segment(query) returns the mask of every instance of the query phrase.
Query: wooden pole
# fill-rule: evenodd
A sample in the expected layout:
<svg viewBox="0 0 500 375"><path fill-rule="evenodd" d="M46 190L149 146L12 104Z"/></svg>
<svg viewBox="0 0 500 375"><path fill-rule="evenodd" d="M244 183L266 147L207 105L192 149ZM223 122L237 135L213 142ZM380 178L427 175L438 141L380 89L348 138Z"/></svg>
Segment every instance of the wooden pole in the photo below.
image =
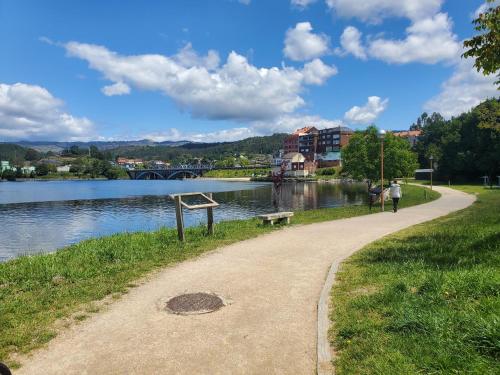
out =
<svg viewBox="0 0 500 375"><path fill-rule="evenodd" d="M184 241L185 239L184 233L183 216L181 200L181 196L179 195L174 197L175 203L176 217L177 225L178 237L180 241Z"/></svg>
<svg viewBox="0 0 500 375"><path fill-rule="evenodd" d="M382 139L381 142L381 211L384 212L384 183L384 139Z"/></svg>
<svg viewBox="0 0 500 375"><path fill-rule="evenodd" d="M214 232L213 207L208 207L207 210L207 216L208 230L208 234L213 236ZM212 193L208 193L206 194L211 200L212 198Z"/></svg>
<svg viewBox="0 0 500 375"><path fill-rule="evenodd" d="M431 169L430 174L430 189L433 190L433 174L432 167L433 169L432 162L433 160L431 156L430 161L430 171Z"/></svg>

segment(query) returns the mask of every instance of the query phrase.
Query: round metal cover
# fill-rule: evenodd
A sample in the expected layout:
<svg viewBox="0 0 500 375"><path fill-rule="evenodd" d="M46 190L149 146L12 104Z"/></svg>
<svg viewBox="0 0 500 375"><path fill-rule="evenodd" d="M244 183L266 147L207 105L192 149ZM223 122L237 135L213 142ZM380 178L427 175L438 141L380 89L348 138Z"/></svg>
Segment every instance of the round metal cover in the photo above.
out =
<svg viewBox="0 0 500 375"><path fill-rule="evenodd" d="M194 314L202 314L212 312L217 310L224 306L224 303L222 299L216 295L207 293L197 292L199 293L192 293L184 294L174 297L167 301L166 306L167 310L175 314L185 315Z"/></svg>

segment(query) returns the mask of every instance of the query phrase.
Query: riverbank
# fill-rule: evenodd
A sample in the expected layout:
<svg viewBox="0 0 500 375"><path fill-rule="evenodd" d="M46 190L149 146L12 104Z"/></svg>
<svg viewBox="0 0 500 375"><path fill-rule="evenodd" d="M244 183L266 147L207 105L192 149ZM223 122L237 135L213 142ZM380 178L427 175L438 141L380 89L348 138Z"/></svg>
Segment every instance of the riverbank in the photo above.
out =
<svg viewBox="0 0 500 375"><path fill-rule="evenodd" d="M205 227L186 228L186 242L179 243L175 229L163 229L153 232L125 233L97 239L87 240L54 253L19 258L0 264L0 331L0 360L15 365L15 353L25 353L51 340L59 332L56 323L67 325L86 318L100 309L99 301L108 296L118 297L136 285L137 280L156 269L165 267L199 255L222 246L261 235L281 228L261 225L257 219L221 222L217 225L214 237L206 236ZM348 206L344 207L296 212L293 224L306 224L370 214L367 206ZM426 202L439 196L436 192L424 195L424 188L405 184L403 188L404 198L401 202L401 208ZM372 213L379 212L375 207Z"/></svg>
<svg viewBox="0 0 500 375"><path fill-rule="evenodd" d="M342 264L332 291L333 310L331 314L332 325L330 336L336 355L335 365L337 374L410 373L461 373L500 374L498 316L500 309L500 217L500 192L477 186L458 187L466 192L479 194L477 201L469 208L439 219L407 229L369 245Z"/></svg>

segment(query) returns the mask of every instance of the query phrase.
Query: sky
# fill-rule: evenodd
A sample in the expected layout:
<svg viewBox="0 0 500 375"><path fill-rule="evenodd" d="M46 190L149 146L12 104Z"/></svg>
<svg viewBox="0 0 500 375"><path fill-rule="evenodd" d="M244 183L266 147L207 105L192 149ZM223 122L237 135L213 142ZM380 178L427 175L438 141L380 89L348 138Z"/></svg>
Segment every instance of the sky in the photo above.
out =
<svg viewBox="0 0 500 375"><path fill-rule="evenodd" d="M467 111L488 97L498 97L494 76L485 77L473 68L473 60L461 58L463 40L474 36L472 20L485 6L481 0L174 0L168 1L140 0L0 0L0 141L39 140L66 141L151 139L157 141L191 140L204 142L227 141L291 131L309 124L321 128L343 125L359 130L373 123L384 129L407 129L422 112L438 112L447 118Z"/></svg>

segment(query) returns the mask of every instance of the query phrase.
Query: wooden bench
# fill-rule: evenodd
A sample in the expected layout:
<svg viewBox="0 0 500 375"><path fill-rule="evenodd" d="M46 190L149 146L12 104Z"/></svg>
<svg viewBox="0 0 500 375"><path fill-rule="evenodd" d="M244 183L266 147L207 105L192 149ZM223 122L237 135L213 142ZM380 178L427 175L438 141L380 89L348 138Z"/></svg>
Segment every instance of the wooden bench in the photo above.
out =
<svg viewBox="0 0 500 375"><path fill-rule="evenodd" d="M257 217L263 220L263 224L267 224L274 225L274 221L281 222L285 220L288 225L290 222L290 218L293 217L294 213L292 212L279 212L275 213L259 215Z"/></svg>

